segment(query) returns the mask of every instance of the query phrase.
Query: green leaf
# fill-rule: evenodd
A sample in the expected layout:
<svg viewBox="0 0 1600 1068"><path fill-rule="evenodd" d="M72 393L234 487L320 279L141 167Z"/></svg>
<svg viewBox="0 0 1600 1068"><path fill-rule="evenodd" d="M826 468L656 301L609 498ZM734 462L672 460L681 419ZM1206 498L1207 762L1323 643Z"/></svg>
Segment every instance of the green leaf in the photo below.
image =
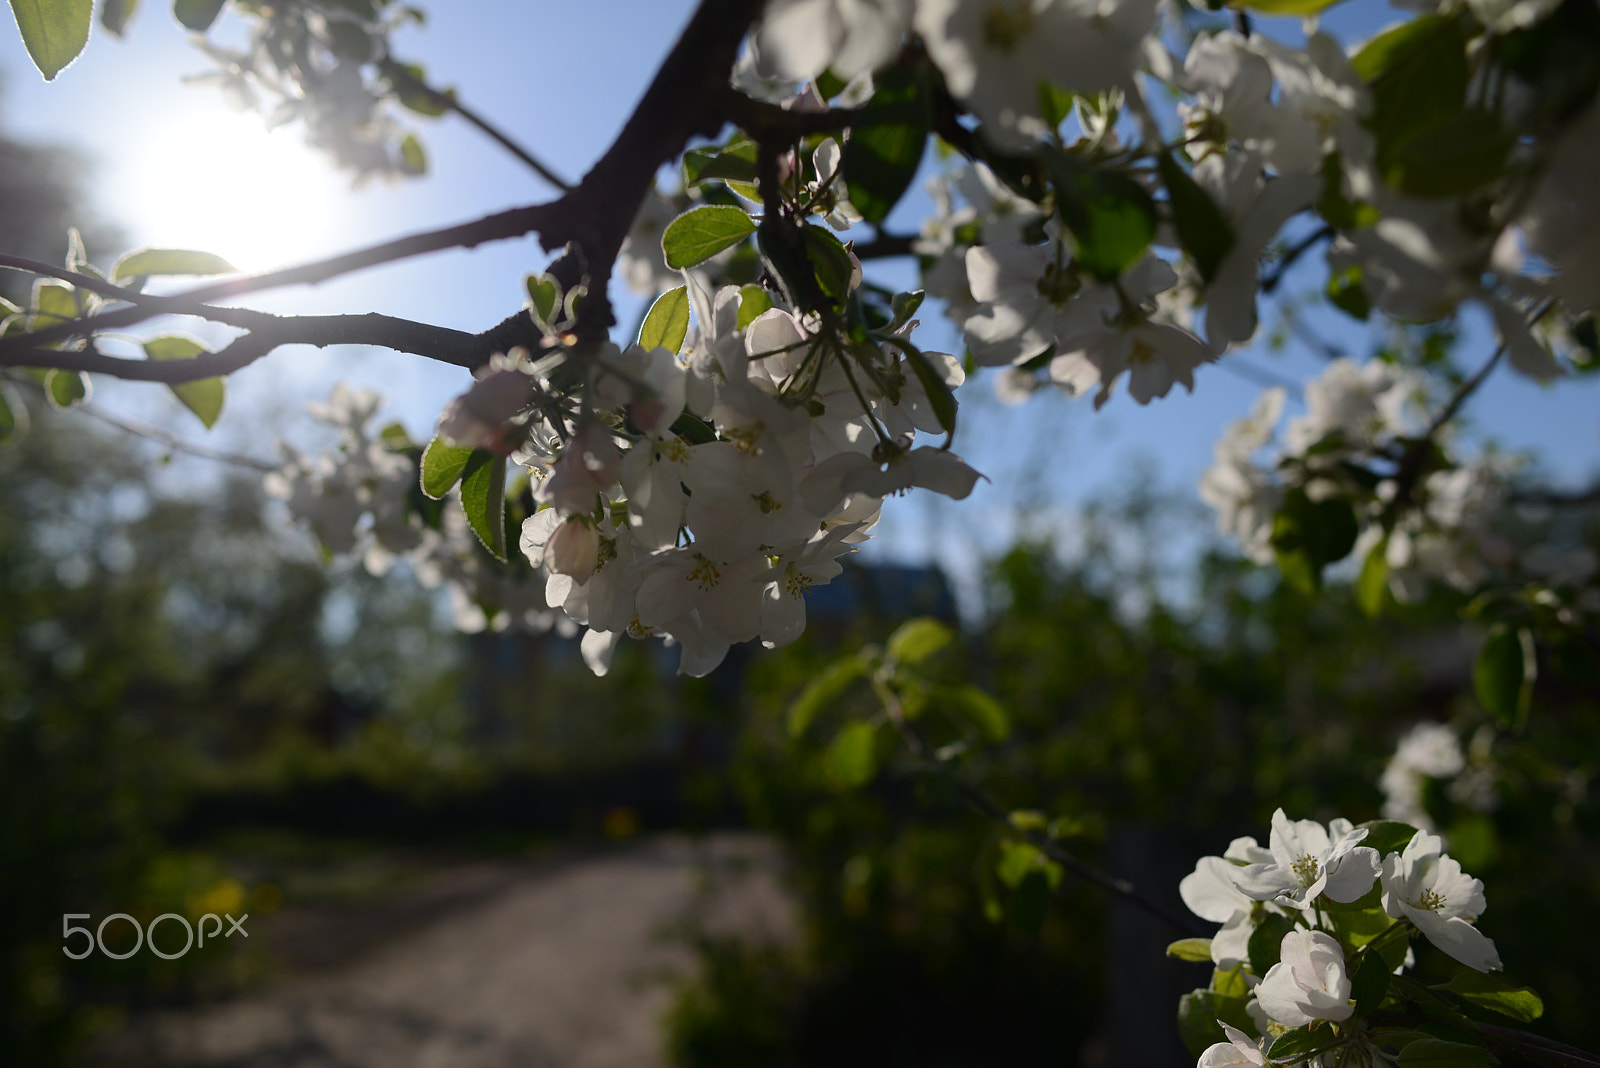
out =
<svg viewBox="0 0 1600 1068"><path fill-rule="evenodd" d="M1369 124L1375 137L1375 161L1379 171L1390 183L1414 181L1410 176L1424 171L1420 183L1427 189L1426 165L1409 146L1431 130L1454 128L1464 110L1470 70L1467 49L1469 41L1468 20L1453 16L1427 16L1413 21L1422 29L1385 41L1389 34L1382 35L1357 56L1357 68L1375 70L1372 80L1373 107ZM1431 133L1423 144L1438 147L1437 135ZM1382 50L1369 61L1364 57L1382 42Z"/></svg>
<svg viewBox="0 0 1600 1068"><path fill-rule="evenodd" d="M1358 825L1358 829L1365 829L1369 832L1359 845L1373 848L1381 858L1393 852L1403 851L1419 831L1413 826L1399 821L1389 820L1371 820Z"/></svg>
<svg viewBox="0 0 1600 1068"><path fill-rule="evenodd" d="M951 388L921 350L908 342L901 341L896 344L903 351L926 395L943 431L947 434L955 433L958 404Z"/></svg>
<svg viewBox="0 0 1600 1068"><path fill-rule="evenodd" d="M1391 187L1409 194L1425 197L1454 197L1470 192L1500 176L1516 140L1496 114L1483 109L1469 107L1424 128L1388 154L1386 166L1380 164L1385 179Z"/></svg>
<svg viewBox="0 0 1600 1068"><path fill-rule="evenodd" d="M1095 167L1063 149L1047 148L1043 157L1056 192L1056 210L1075 239L1079 264L1100 279L1109 280L1140 259L1156 234L1157 217L1153 201L1143 187L1127 174Z"/></svg>
<svg viewBox="0 0 1600 1068"><path fill-rule="evenodd" d="M20 397L5 381L0 380L0 445L25 432L27 428L27 413Z"/></svg>
<svg viewBox="0 0 1600 1068"><path fill-rule="evenodd" d="M56 408L63 409L71 408L87 400L91 391L88 376L80 372L58 369L52 369L47 372L44 382L44 388L51 404Z"/></svg>
<svg viewBox="0 0 1600 1068"><path fill-rule="evenodd" d="M756 143L743 133L738 133L722 146L690 149L683 154L683 165L684 182L686 186L712 180L721 180L735 185L752 186L758 179Z"/></svg>
<svg viewBox="0 0 1600 1068"><path fill-rule="evenodd" d="M103 0L100 19L102 26L113 35L120 37L124 35L127 23L137 11L139 0Z"/></svg>
<svg viewBox="0 0 1600 1068"><path fill-rule="evenodd" d="M1518 727L1526 720L1531 704L1532 689L1537 673L1537 660L1531 631L1524 627L1513 627L1501 622L1493 627L1476 661L1473 676L1474 689L1482 705L1506 726Z"/></svg>
<svg viewBox="0 0 1600 1068"><path fill-rule="evenodd" d="M237 269L217 254L199 251L149 248L125 253L112 266L111 277L114 282L141 276L189 275L194 276L237 273Z"/></svg>
<svg viewBox="0 0 1600 1068"><path fill-rule="evenodd" d="M866 649L833 662L811 679L789 707L787 715L787 727L790 738L798 738L803 734L821 711L837 702L853 684L866 675L873 665L873 660Z"/></svg>
<svg viewBox="0 0 1600 1068"><path fill-rule="evenodd" d="M482 544L500 562L506 561L505 498L506 458L478 448L471 453L462 472L461 487L461 504L470 525Z"/></svg>
<svg viewBox="0 0 1600 1068"><path fill-rule="evenodd" d="M848 295L855 268L850 255L839 240L827 229L806 223L801 230L803 245L820 288L824 294L837 300L841 300Z"/></svg>
<svg viewBox="0 0 1600 1068"><path fill-rule="evenodd" d="M872 723L856 722L845 726L835 737L824 756L824 764L828 777L836 786L849 789L861 786L872 780L877 771L876 742L876 728Z"/></svg>
<svg viewBox="0 0 1600 1068"><path fill-rule="evenodd" d="M1389 566L1387 560L1388 539L1385 535L1368 551L1355 585L1355 595L1358 606L1370 618L1377 618L1382 614L1388 593Z"/></svg>
<svg viewBox="0 0 1600 1068"><path fill-rule="evenodd" d="M32 312L29 323L30 329L38 329L76 318L81 312L75 287L59 282L41 280L35 284L32 297Z"/></svg>
<svg viewBox="0 0 1600 1068"><path fill-rule="evenodd" d="M1303 489L1296 488L1287 493L1273 523L1272 543L1280 569L1288 582L1310 596L1320 590L1322 569L1351 552L1359 532L1359 524L1352 504L1341 497L1312 501Z"/></svg>
<svg viewBox="0 0 1600 1068"><path fill-rule="evenodd" d="M1267 914L1249 937L1247 950L1252 971L1257 975L1264 976L1271 966L1279 962L1283 938L1295 927L1288 917L1277 914Z"/></svg>
<svg viewBox="0 0 1600 1068"><path fill-rule="evenodd" d="M401 172L413 176L425 174L427 170L427 154L421 143L415 135L409 134L401 142L399 147L400 155L399 164Z"/></svg>
<svg viewBox="0 0 1600 1068"><path fill-rule="evenodd" d="M1351 981L1351 996L1355 1002L1355 1016L1363 1019L1377 1009L1387 995L1391 975L1390 966L1380 952L1369 952L1365 954Z"/></svg>
<svg viewBox="0 0 1600 1068"><path fill-rule="evenodd" d="M1268 1051L1268 1057L1275 1061L1299 1058L1328 1046L1339 1038L1330 1028L1325 1026L1313 1032L1304 1027L1289 1030L1275 1038Z"/></svg>
<svg viewBox="0 0 1600 1068"><path fill-rule="evenodd" d="M916 173L922 159L932 121L929 99L916 66L894 67L882 73L876 84L875 93L851 128L849 139L844 143L841 170L847 184L849 201L868 223L879 224L901 198Z"/></svg>
<svg viewBox="0 0 1600 1068"><path fill-rule="evenodd" d="M681 351L690 322L690 305L686 284L665 292L652 305L641 326L638 344L647 351L657 348L664 348L677 355Z"/></svg>
<svg viewBox="0 0 1600 1068"><path fill-rule="evenodd" d="M1211 952L1212 940L1208 938L1187 938L1169 944L1166 950L1166 956L1185 961L1211 963Z"/></svg>
<svg viewBox="0 0 1600 1068"><path fill-rule="evenodd" d="M436 500L443 498L460 478L473 452L472 448L454 444L437 435L429 443L421 457L420 482L422 491L428 498Z"/></svg>
<svg viewBox="0 0 1600 1068"><path fill-rule="evenodd" d="M11 7L29 56L47 81L51 80L81 52L87 43L93 16L93 0L11 0Z"/></svg>
<svg viewBox="0 0 1600 1068"><path fill-rule="evenodd" d="M1240 965L1228 970L1217 968L1213 970L1211 988L1219 994L1231 997L1249 998L1250 986L1245 977L1243 967Z"/></svg>
<svg viewBox="0 0 1600 1068"><path fill-rule="evenodd" d="M411 111L429 117L439 117L447 113L451 108L439 97L446 94L437 94L430 91L427 85L425 68L418 64L394 62L385 67L391 84L401 105Z"/></svg>
<svg viewBox="0 0 1600 1068"><path fill-rule="evenodd" d="M1339 0L1243 0L1230 6L1245 7L1269 15L1300 17L1316 14L1341 1Z"/></svg>
<svg viewBox="0 0 1600 1068"><path fill-rule="evenodd" d="M955 687L938 690L939 694L958 706L964 715L975 724L981 733L992 742L1004 741L1010 735L1010 721L1004 707L997 699L985 691L968 683Z"/></svg>
<svg viewBox="0 0 1600 1068"><path fill-rule="evenodd" d="M1540 1017L1544 1010L1542 999L1531 988L1514 986L1498 975L1462 968L1443 988L1448 990L1475 1004L1495 1011L1524 1023L1530 1022Z"/></svg>
<svg viewBox="0 0 1600 1068"><path fill-rule="evenodd" d="M174 14L178 21L188 29L199 32L205 32L214 23L226 0L174 0Z"/></svg>
<svg viewBox="0 0 1600 1068"><path fill-rule="evenodd" d="M1191 175L1167 153L1158 158L1158 166L1169 196L1174 225L1183 248L1193 259L1205 282L1211 281L1234 240L1233 231L1220 209L1208 194L1194 180Z"/></svg>
<svg viewBox="0 0 1600 1068"><path fill-rule="evenodd" d="M756 319L774 306L769 292L760 285L747 284L740 287L740 302L737 319L738 328L743 331Z"/></svg>
<svg viewBox="0 0 1600 1068"><path fill-rule="evenodd" d="M1212 1044L1228 1041L1219 1024L1219 1020L1248 1033L1253 1032L1254 1026L1245 1010L1246 998L1225 996L1206 989L1200 989L1180 997L1178 1020L1180 1038L1193 1056L1198 1057Z"/></svg>
<svg viewBox="0 0 1600 1068"><path fill-rule="evenodd" d="M1352 71L1365 82L1372 83L1406 61L1408 54L1425 43L1445 26L1449 19L1439 15L1426 15L1400 23L1371 39L1350 59Z"/></svg>
<svg viewBox="0 0 1600 1068"><path fill-rule="evenodd" d="M696 266L717 253L738 243L755 231L756 225L749 215L740 208L724 205L702 205L681 215L668 224L662 236L662 247L667 265L674 270Z"/></svg>
<svg viewBox="0 0 1600 1068"><path fill-rule="evenodd" d="M1482 1046L1444 1041L1432 1038L1423 1038L1408 1043L1399 1053L1399 1064L1408 1068L1468 1068L1475 1065L1493 1065L1498 1063L1495 1057Z"/></svg>
<svg viewBox="0 0 1600 1068"><path fill-rule="evenodd" d="M1330 302L1357 320L1365 321L1370 317L1371 303L1363 285L1363 271L1359 265L1351 265L1338 272L1330 275L1326 291Z"/></svg>
<svg viewBox="0 0 1600 1068"><path fill-rule="evenodd" d="M561 286L553 277L543 274L533 274L525 278L525 285L534 313L545 324L549 324L554 313L561 299Z"/></svg>
<svg viewBox="0 0 1600 1068"><path fill-rule="evenodd" d="M888 656L902 664L914 667L919 665L949 645L954 636L953 629L933 618L919 617L908 621L897 628L887 640L886 647Z"/></svg>
<svg viewBox="0 0 1600 1068"><path fill-rule="evenodd" d="M189 382L174 384L169 387L176 397L210 429L220 416L224 405L226 389L224 379L220 377L210 377ZM199 342L180 336L163 336L143 342L146 358L153 360L172 360L193 359L208 351Z"/></svg>

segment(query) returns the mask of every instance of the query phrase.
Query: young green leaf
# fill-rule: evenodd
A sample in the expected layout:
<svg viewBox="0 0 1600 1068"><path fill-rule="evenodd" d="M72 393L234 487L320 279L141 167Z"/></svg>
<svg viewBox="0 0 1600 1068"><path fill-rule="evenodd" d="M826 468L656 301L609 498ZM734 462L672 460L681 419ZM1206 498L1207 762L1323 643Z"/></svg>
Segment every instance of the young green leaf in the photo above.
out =
<svg viewBox="0 0 1600 1068"><path fill-rule="evenodd" d="M662 294L651 307L641 326L638 342L643 349L665 348L675 354L680 352L688 330L690 315L690 306L686 285L677 287Z"/></svg>
<svg viewBox="0 0 1600 1068"><path fill-rule="evenodd" d="M427 173L427 157L426 152L421 143L415 135L408 134L400 143L400 170L404 173L410 175L421 175Z"/></svg>
<svg viewBox="0 0 1600 1068"><path fill-rule="evenodd" d="M877 774L876 729L872 723L856 722L846 725L833 740L824 757L824 763L829 779L838 787L847 789L861 786L870 781Z"/></svg>
<svg viewBox="0 0 1600 1068"><path fill-rule="evenodd" d="M468 459L462 472L461 485L461 505L471 527L483 545L500 562L506 561L506 534L504 518L506 458L478 448Z"/></svg>
<svg viewBox="0 0 1600 1068"><path fill-rule="evenodd" d="M1531 988L1514 986L1502 977L1491 973L1483 973L1467 968L1463 968L1445 985L1446 989L1477 1005L1488 1008L1524 1023L1531 1022L1541 1016L1544 1010L1542 999Z"/></svg>
<svg viewBox="0 0 1600 1068"><path fill-rule="evenodd" d="M1369 618L1378 618L1382 613L1387 599L1389 567L1387 560L1388 539L1384 536L1368 551L1355 584L1356 603Z"/></svg>
<svg viewBox="0 0 1600 1068"><path fill-rule="evenodd" d="M1241 0L1230 6L1245 7L1268 15L1302 17L1314 15L1337 3L1342 0Z"/></svg>
<svg viewBox="0 0 1600 1068"><path fill-rule="evenodd" d="M189 30L200 32L208 30L219 14L226 0L174 0L174 14L178 21Z"/></svg>
<svg viewBox="0 0 1600 1068"><path fill-rule="evenodd" d="M886 650L889 657L907 666L918 666L943 649L953 640L954 632L949 626L931 618L921 617L910 620L898 627L887 640Z"/></svg>
<svg viewBox="0 0 1600 1068"><path fill-rule="evenodd" d="M662 247L667 265L674 270L696 266L717 253L736 244L755 231L756 225L749 215L740 208L724 205L702 205L681 215L668 224L662 236Z"/></svg>
<svg viewBox="0 0 1600 1068"><path fill-rule="evenodd" d="M20 397L5 381L0 381L0 445L27 430L27 414Z"/></svg>
<svg viewBox="0 0 1600 1068"><path fill-rule="evenodd" d="M838 701L856 681L864 677L871 669L875 659L863 650L833 662L810 680L788 708L787 727L790 738L797 738L803 735L818 714Z"/></svg>
<svg viewBox="0 0 1600 1068"><path fill-rule="evenodd" d="M61 409L71 408L86 401L90 394L91 389L88 377L84 373L59 369L52 369L46 373L44 388L52 406Z"/></svg>
<svg viewBox="0 0 1600 1068"><path fill-rule="evenodd" d="M436 436L430 441L423 454L421 462L420 483L422 491L428 498L436 500L443 498L460 478L467 463L473 452L471 448L454 444Z"/></svg>
<svg viewBox="0 0 1600 1068"><path fill-rule="evenodd" d="M237 269L226 260L215 254L201 251L147 248L130 252L120 257L113 265L111 275L113 282L142 276L173 275L195 276L237 273Z"/></svg>
<svg viewBox="0 0 1600 1068"><path fill-rule="evenodd" d="M743 330L758 317L773 307L771 295L762 285L747 284L740 287L740 302L737 319L738 329Z"/></svg>
<svg viewBox="0 0 1600 1068"><path fill-rule="evenodd" d="M81 52L88 40L93 14L93 0L10 0L13 13L29 56L47 81L51 80Z"/></svg>
<svg viewBox="0 0 1600 1068"><path fill-rule="evenodd" d="M210 377L189 382L173 384L170 389L178 399L210 429L220 416L224 405L226 389L224 380L220 377ZM172 360L193 359L208 351L195 340L179 336L163 336L143 342L146 358L153 360Z"/></svg>
<svg viewBox="0 0 1600 1068"><path fill-rule="evenodd" d="M1169 944L1165 951L1167 956L1183 961L1208 963L1212 961L1211 950L1212 940L1208 938L1187 938Z"/></svg>
<svg viewBox="0 0 1600 1068"><path fill-rule="evenodd" d="M1473 676L1474 689L1482 705L1507 726L1520 726L1526 719L1530 708L1532 690L1537 674L1537 661L1532 635L1528 629L1500 623L1493 627L1476 661Z"/></svg>

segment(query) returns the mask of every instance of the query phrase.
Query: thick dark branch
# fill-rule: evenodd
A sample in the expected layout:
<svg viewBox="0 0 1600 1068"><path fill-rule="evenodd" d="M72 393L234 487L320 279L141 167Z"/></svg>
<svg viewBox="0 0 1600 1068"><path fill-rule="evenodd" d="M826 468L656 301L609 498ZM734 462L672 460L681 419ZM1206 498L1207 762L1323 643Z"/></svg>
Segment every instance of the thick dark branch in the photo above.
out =
<svg viewBox="0 0 1600 1068"><path fill-rule="evenodd" d="M587 173L578 188L560 202L563 210L541 228L541 242L551 252L571 243L579 245L594 291L580 308L578 333L593 340L602 340L615 319L602 291L641 203L653 188L655 174L661 165L677 158L694 136L715 137L727 120L725 87L741 40L761 9L762 0L703 0L613 145ZM558 267L558 278L566 288L578 282L578 265L569 260Z"/></svg>
<svg viewBox="0 0 1600 1068"><path fill-rule="evenodd" d="M720 108L727 119L747 132L756 140L768 139L791 142L812 133L831 133L845 130L861 116L861 109L843 108L817 112L791 110L752 98L731 86L721 86Z"/></svg>
<svg viewBox="0 0 1600 1068"><path fill-rule="evenodd" d="M851 249L859 260L880 259L913 255L917 252L914 247L918 237L910 235L900 235L880 232L869 242L856 242Z"/></svg>
<svg viewBox="0 0 1600 1068"><path fill-rule="evenodd" d="M264 323L216 352L185 360L154 361L110 356L91 350L61 350L0 347L0 366L47 368L107 374L123 379L175 384L231 374L284 344L305 344L321 347L336 345L377 345L463 367L476 366L480 345L478 335L378 314L280 317L254 312Z"/></svg>

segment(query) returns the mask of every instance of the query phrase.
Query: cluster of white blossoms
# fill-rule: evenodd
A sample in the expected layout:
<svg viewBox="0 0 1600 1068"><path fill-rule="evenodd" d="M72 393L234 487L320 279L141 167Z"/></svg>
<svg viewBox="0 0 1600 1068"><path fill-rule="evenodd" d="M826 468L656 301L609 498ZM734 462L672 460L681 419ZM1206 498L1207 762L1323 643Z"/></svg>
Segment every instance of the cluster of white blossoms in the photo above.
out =
<svg viewBox="0 0 1600 1068"><path fill-rule="evenodd" d="M1379 780L1384 799L1381 811L1384 818L1400 821L1430 831L1434 829L1432 819L1424 804L1424 791L1429 780L1443 783L1450 799L1475 811L1488 812L1498 804L1490 755L1494 730L1484 726L1473 736L1470 746L1470 762L1454 730L1445 724L1425 721L1416 724L1401 737Z"/></svg>
<svg viewBox="0 0 1600 1068"><path fill-rule="evenodd" d="M446 590L457 628L469 633L515 625L542 631L557 621L537 587L508 575L480 550L460 509L440 509L437 525L428 525L412 505L418 493L416 462L404 452L411 442L402 434L374 433L370 427L382 404L374 391L353 390L341 382L334 387L328 402L309 405L312 417L339 432L334 453L312 457L283 444L281 466L264 478L267 493L284 501L293 519L307 524L330 554L357 556L372 575L385 574L398 559L406 559L424 586Z"/></svg>
<svg viewBox="0 0 1600 1068"><path fill-rule="evenodd" d="M662 292L686 276L695 320L689 346L568 351L551 336L547 352L502 354L441 420L441 438L510 457L531 471L539 510L523 525L521 549L546 574L544 600L584 627L588 662L603 671L620 637L662 635L683 648L682 671L703 674L737 641L789 642L804 625L804 591L839 571L838 559L867 537L885 495L918 485L965 497L977 475L949 451L914 443L917 432L952 431L950 391L966 378L957 357L922 352L869 322L841 283L788 285L794 259L828 260L810 239L884 217L898 197L853 174L851 122L876 113L875 79L896 78L925 118L891 132L916 147L938 132L968 159L930 183L936 211L913 241L929 291L963 330L971 366L998 368L1001 393L1016 399L1048 384L1103 405L1119 387L1141 404L1194 385L1198 369L1255 338L1264 271L1323 243L1340 307L1430 322L1472 304L1488 312L1513 368L1541 380L1564 372L1550 344L1575 345L1594 306L1593 255L1563 226L1586 218L1589 119L1563 90L1509 66L1473 80L1464 72L1477 41L1552 17L1544 0L1439 6L1433 34L1403 30L1351 48L1307 21L1302 46L1232 30L1174 35L1155 0L770 0L748 38L731 84L797 113L859 107L779 152L777 189L758 188L757 139L742 133L713 150L726 190L689 176L681 192L647 197L619 262L636 290ZM1386 363L1337 361L1306 389L1306 414L1290 420L1268 461L1285 395L1273 390L1221 440L1200 492L1252 560L1273 560L1285 504L1349 502L1360 528L1354 551L1381 554L1394 596L1412 600L1434 579L1469 589L1507 551L1488 531L1508 473L1498 461L1414 464L1442 428L1419 425L1420 377ZM296 512L339 531L324 542L347 547L351 516L377 475L333 473L291 457ZM784 265L779 243L759 246L768 285L716 288L718 265L756 231L756 204L801 239ZM371 510L368 550L419 552L438 531ZM662 256L661 242L693 215L721 212L704 256ZM1444 87L1425 109L1395 90L1437 70ZM1286 253L1279 235L1292 224L1311 237ZM1486 147L1440 154L1444 143Z"/></svg>
<svg viewBox="0 0 1600 1068"><path fill-rule="evenodd" d="M1390 590L1399 601L1417 601L1432 581L1443 581L1461 590L1472 589L1485 579L1491 561L1508 558L1509 549L1490 527L1504 503L1513 463L1489 453L1450 467L1429 472L1409 488L1410 507L1396 511L1389 509L1403 475L1405 450L1422 432L1416 414L1424 383L1417 373L1379 361L1362 364L1339 358L1305 388L1305 413L1289 419L1280 438L1276 436L1287 394L1280 386L1265 391L1248 417L1230 424L1215 447L1213 463L1200 478L1200 498L1217 513L1219 530L1237 542L1249 560L1267 565L1274 560L1274 521L1290 488L1302 489L1312 500L1338 496L1352 501L1361 527L1353 550L1359 559L1382 543Z"/></svg>
<svg viewBox="0 0 1600 1068"><path fill-rule="evenodd" d="M1349 1022L1358 1010L1351 986L1355 971L1372 956L1381 971L1399 973L1410 963L1409 935L1418 932L1450 957L1478 973L1499 970L1502 965L1494 944L1473 925L1486 906L1481 882L1464 874L1436 835L1393 823L1382 825L1396 847L1382 852L1365 844L1372 830L1337 818L1326 826L1311 820L1290 821L1280 808L1274 814L1268 848L1251 837L1236 839L1221 857L1204 857L1179 886L1184 903L1196 914L1223 927L1210 942L1210 955L1220 973L1230 973L1242 982L1245 1014L1259 1038L1224 1023L1227 1042L1215 1043L1200 1056L1200 1068L1268 1064L1267 1049L1288 1030L1318 1026L1318 1021ZM1251 936L1266 922L1284 930L1268 966L1261 967L1263 946L1251 946ZM1363 1050L1341 1048L1324 1063L1369 1063ZM1356 922L1368 900L1375 921Z"/></svg>

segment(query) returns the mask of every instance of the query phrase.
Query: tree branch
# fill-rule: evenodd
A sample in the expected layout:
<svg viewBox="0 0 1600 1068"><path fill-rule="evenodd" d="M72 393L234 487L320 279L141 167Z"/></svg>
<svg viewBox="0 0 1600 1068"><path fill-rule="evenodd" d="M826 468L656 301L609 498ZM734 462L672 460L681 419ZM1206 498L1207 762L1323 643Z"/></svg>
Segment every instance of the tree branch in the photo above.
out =
<svg viewBox="0 0 1600 1068"><path fill-rule="evenodd" d="M1022 838L1074 876L1117 895L1185 936L1194 935L1198 929L1194 922L1144 895L1129 881L1106 873L1086 863L1062 847L1053 839L1037 830L1017 828L1004 808L984 790L949 772L946 763L939 759L931 744L916 725L905 716L898 697L886 687L876 687L892 722L914 756L927 765L947 774L965 801L1011 835Z"/></svg>
<svg viewBox="0 0 1600 1068"><path fill-rule="evenodd" d="M499 144L534 171L545 181L563 193L570 191L573 187L541 161L450 93L440 92L418 78L404 65L386 57L378 64L379 70L391 83L404 84L410 91L425 97L437 107L455 112Z"/></svg>
<svg viewBox="0 0 1600 1068"><path fill-rule="evenodd" d="M176 384L230 374L260 358L282 344L305 344L321 347L336 345L376 345L471 369L479 363L480 335L378 314L280 317L260 312L249 313L260 322L248 333L217 351L186 360L159 361L109 356L93 350L56 350L33 347L15 347L0 341L0 366L50 368L112 375L121 379ZM29 340L37 335L24 335L15 341Z"/></svg>

